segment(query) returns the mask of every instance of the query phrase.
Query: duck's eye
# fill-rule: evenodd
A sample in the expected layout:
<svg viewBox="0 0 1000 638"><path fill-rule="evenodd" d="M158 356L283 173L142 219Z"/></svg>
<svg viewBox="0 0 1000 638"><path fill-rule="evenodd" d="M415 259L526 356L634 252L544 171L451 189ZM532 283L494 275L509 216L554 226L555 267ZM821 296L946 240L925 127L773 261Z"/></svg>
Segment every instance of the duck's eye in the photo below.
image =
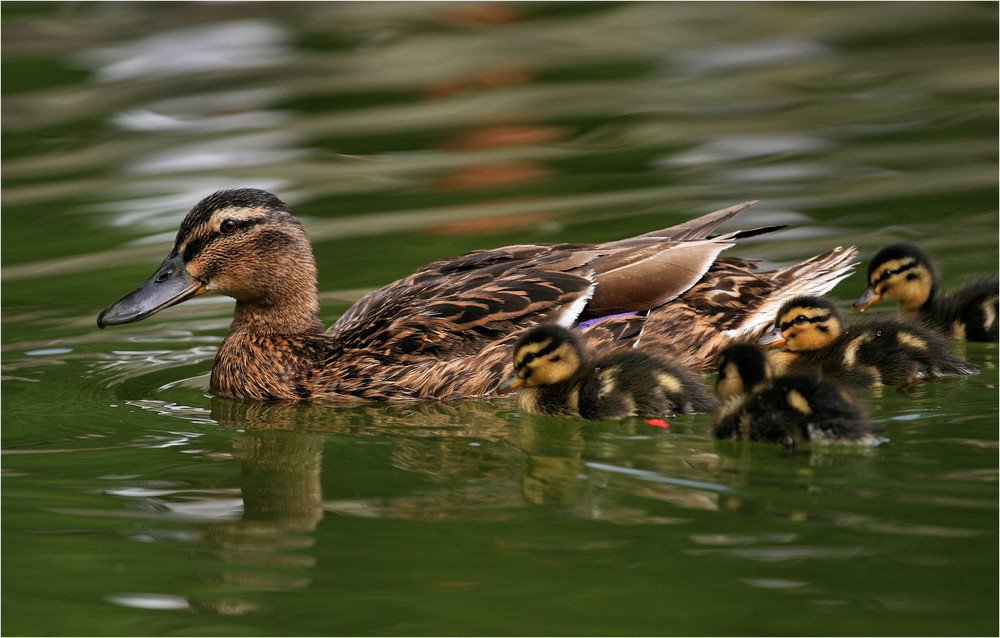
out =
<svg viewBox="0 0 1000 638"><path fill-rule="evenodd" d="M799 315L793 320L793 324L800 325L807 322L809 320L803 315Z"/></svg>
<svg viewBox="0 0 1000 638"><path fill-rule="evenodd" d="M227 219L222 222L220 226L220 232L224 234L230 234L236 231L239 227L239 223L232 219Z"/></svg>
<svg viewBox="0 0 1000 638"><path fill-rule="evenodd" d="M522 364L526 364L531 362L532 361L537 357L537 353L527 353L522 360Z"/></svg>
<svg viewBox="0 0 1000 638"><path fill-rule="evenodd" d="M884 279L889 278L893 274L892 270L888 269L884 269L882 273L881 278Z"/></svg>

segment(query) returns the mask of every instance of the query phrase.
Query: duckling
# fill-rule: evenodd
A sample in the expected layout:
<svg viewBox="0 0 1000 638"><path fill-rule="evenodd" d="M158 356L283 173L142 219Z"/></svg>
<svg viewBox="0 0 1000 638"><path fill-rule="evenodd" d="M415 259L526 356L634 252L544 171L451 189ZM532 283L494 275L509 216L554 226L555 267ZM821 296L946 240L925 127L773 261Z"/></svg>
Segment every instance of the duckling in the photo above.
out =
<svg viewBox="0 0 1000 638"><path fill-rule="evenodd" d="M902 320L878 319L859 321L844 327L838 306L829 299L812 296L800 296L787 301L778 312L771 331L757 340L757 344L771 347L784 346L786 352L775 359L782 374L823 374L853 387L868 387L911 384L930 376L978 374L978 368L950 352L947 343L929 330Z"/></svg>
<svg viewBox="0 0 1000 638"><path fill-rule="evenodd" d="M712 235L718 227L757 202L747 202L639 236L597 244L525 244L477 251L430 263L410 275L365 295L325 331L320 319L314 256L301 223L277 196L259 189L246 188L218 192L202 200L184 217L168 256L145 283L99 314L99 328L142 320L169 307L210 291L236 299L233 321L216 354L209 387L214 396L253 401L327 402L351 401L430 400L487 396L496 392L508 364L510 350L521 331L546 322L578 327L594 347L630 347L641 341L646 349L668 355L692 369L704 368L730 339L761 335L783 299L798 294L822 294L851 273L855 249L838 247L794 265L763 272L755 261L719 255L740 239L780 228L767 227Z"/></svg>
<svg viewBox="0 0 1000 638"><path fill-rule="evenodd" d="M718 438L781 443L790 449L803 442L822 443L841 443L868 446L878 445L884 441L865 417L863 409L848 391L821 377L798 375L773 378L772 368L763 352L751 344L737 344L723 349L717 360L718 374L715 393L722 403L714 415L714 435Z"/></svg>
<svg viewBox="0 0 1000 638"><path fill-rule="evenodd" d="M881 248L870 261L867 276L869 285L864 292L853 304L853 309L859 312L884 299L897 301L904 315L917 319L928 327L957 340L997 342L1000 335L1000 278L981 279L946 293L938 294L939 276L929 255L912 243L900 242Z"/></svg>
<svg viewBox="0 0 1000 638"><path fill-rule="evenodd" d="M624 350L593 357L586 352L578 337L570 330L554 324L546 324L530 329L521 336L514 347L514 373L500 388L507 392L519 389L518 404L525 411L547 415L592 420L623 419L631 416L650 417L671 416L678 413L706 413L715 407L715 401L707 394L699 381L689 373L664 360L640 351Z"/></svg>

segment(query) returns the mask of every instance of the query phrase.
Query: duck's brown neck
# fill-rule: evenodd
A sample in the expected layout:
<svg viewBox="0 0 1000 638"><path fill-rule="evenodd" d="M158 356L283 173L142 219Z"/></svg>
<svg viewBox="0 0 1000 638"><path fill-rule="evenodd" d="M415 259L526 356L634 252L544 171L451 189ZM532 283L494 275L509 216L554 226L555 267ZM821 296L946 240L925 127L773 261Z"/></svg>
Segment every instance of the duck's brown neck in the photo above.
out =
<svg viewBox="0 0 1000 638"><path fill-rule="evenodd" d="M230 333L265 334L283 335L316 334L324 330L318 315L318 303L307 308L278 303L242 302L238 301L234 310L234 318L230 328Z"/></svg>
<svg viewBox="0 0 1000 638"><path fill-rule="evenodd" d="M322 359L322 351L310 346L316 341L323 328L318 316L318 297L313 283L310 294L301 291L296 295L278 295L263 299L237 301L230 330L217 353L211 376L210 388L215 395L248 400L309 400L314 390L315 374Z"/></svg>
<svg viewBox="0 0 1000 638"><path fill-rule="evenodd" d="M230 333L286 335L316 334L323 331L323 326L319 318L319 303L315 280L288 281L270 294L248 300L237 300L234 312L234 318L230 328Z"/></svg>

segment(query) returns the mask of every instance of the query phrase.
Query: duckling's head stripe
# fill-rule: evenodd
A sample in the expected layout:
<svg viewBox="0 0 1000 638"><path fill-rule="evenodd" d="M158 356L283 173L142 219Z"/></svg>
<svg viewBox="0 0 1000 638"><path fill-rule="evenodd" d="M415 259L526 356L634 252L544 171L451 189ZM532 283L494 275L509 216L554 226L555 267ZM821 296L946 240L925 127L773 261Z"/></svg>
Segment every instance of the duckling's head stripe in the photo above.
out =
<svg viewBox="0 0 1000 638"><path fill-rule="evenodd" d="M869 283L873 285L879 284L901 274L911 271L919 266L919 263L911 257L905 257L901 259L883 262L875 272L869 274ZM906 277L909 279L915 278L917 274L911 274Z"/></svg>
<svg viewBox="0 0 1000 638"><path fill-rule="evenodd" d="M830 319L835 319L839 324L840 320L840 312L835 302L824 297L814 296L800 296L789 300L783 304L776 316L775 325L784 331L788 328L798 319L800 323L816 323Z"/></svg>
<svg viewBox="0 0 1000 638"><path fill-rule="evenodd" d="M546 356L558 348L561 344L552 339L547 341L538 343L527 343L517 350L518 359L515 363L515 369L518 374L530 363L538 358Z"/></svg>
<svg viewBox="0 0 1000 638"><path fill-rule="evenodd" d="M898 270L906 262L909 266L922 265L929 267L931 263L929 256L916 245L905 242L899 242L881 248L870 260L867 273L868 283L876 283L871 279L874 273L886 270ZM885 278L880 276L876 281L880 281ZM897 261L897 265L889 264Z"/></svg>
<svg viewBox="0 0 1000 638"><path fill-rule="evenodd" d="M784 332L794 325L801 325L807 323L812 324L822 324L831 318L831 314L827 311L823 309L804 308L802 309L792 309L793 311L786 314L790 317L780 323L778 327ZM825 328L821 325L816 326L821 330Z"/></svg>

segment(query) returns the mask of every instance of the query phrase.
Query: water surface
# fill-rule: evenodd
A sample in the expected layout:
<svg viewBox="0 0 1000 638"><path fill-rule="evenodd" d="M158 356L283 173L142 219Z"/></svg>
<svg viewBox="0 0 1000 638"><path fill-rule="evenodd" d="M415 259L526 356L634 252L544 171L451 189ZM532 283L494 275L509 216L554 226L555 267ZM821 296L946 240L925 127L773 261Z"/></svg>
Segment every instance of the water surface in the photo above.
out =
<svg viewBox="0 0 1000 638"><path fill-rule="evenodd" d="M709 416L676 418L667 430L636 421L585 423L526 415L504 401L338 408L248 405L210 397L207 372L230 319L232 302L204 296L139 323L97 331L96 314L146 278L161 260L185 211L214 190L245 185L269 189L294 207L315 246L325 322L329 325L362 294L437 258L518 242L608 240L641 233L745 200L763 200L738 220L744 226L789 223L789 230L741 243L732 253L785 264L839 245L857 245L864 258L889 241L915 240L937 255L946 287L997 268L997 6L992 4L330 3L220 4L4 3L2 233L3 632L10 635L630 635L976 635L997 633L997 345L958 344L957 351L982 368L980 376L930 381L907 395L881 388L861 394L891 441L876 450L799 450L712 440ZM833 292L847 302L865 287L858 272Z"/></svg>

